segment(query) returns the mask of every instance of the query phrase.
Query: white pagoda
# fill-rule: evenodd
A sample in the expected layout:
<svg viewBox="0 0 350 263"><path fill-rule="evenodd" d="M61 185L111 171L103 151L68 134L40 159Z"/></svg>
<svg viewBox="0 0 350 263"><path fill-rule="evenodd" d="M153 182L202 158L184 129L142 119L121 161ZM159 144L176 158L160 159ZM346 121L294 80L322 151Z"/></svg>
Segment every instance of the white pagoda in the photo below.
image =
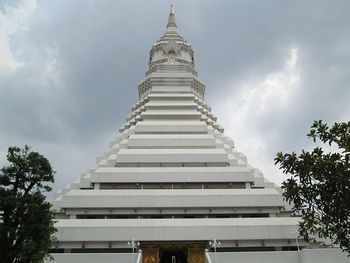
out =
<svg viewBox="0 0 350 263"><path fill-rule="evenodd" d="M292 216L282 197L279 189L265 179L260 171L250 166L244 154L237 151L232 140L226 136L204 99L205 86L199 79L195 67L194 53L191 47L177 31L174 13L171 9L165 34L151 47L148 70L145 78L138 87L139 100L132 108L132 112L111 143L107 152L97 159L96 167L81 175L79 180L58 192L53 203L57 217L57 238L52 251L56 262L134 262L157 263L252 262L334 262L348 262L347 258L336 249L322 247L329 245L319 241L308 244L297 238L298 218Z"/></svg>

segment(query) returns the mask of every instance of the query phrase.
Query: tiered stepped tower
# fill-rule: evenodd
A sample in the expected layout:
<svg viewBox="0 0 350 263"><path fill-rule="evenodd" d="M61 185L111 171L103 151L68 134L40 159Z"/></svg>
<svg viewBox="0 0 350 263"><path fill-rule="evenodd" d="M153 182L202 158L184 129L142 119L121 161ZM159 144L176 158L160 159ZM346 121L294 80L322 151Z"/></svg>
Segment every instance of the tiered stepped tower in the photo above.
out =
<svg viewBox="0 0 350 263"><path fill-rule="evenodd" d="M297 250L296 234L292 232L297 229L298 218L291 217L278 189L271 183L266 181L259 170L251 167L242 153L236 151L233 141L227 137L211 112L211 108L204 101L205 86L199 79L195 68L194 53L191 47L177 31L174 14L171 10L165 34L152 47L150 52L149 67L144 81L138 86L139 100L132 108L132 112L105 154L97 159L97 167L81 175L81 179L59 192L53 203L57 213L57 241L54 247L56 262L93 262L97 258L97 262L127 262L126 253L132 251L127 242L134 239L143 252L143 263L171 262L184 263L204 263L204 249L215 239L221 242L218 252ZM308 245L299 240L300 249Z"/></svg>

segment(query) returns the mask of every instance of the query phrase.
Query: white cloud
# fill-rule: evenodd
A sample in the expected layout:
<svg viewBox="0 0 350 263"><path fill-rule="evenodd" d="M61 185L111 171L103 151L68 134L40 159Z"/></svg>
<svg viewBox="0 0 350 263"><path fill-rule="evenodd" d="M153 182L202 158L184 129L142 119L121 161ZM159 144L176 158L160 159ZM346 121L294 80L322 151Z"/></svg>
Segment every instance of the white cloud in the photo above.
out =
<svg viewBox="0 0 350 263"><path fill-rule="evenodd" d="M273 162L269 149L279 131L272 126L268 132L259 130L257 122L267 120L271 121L271 115L276 111L287 111L293 108L293 98L299 91L301 76L301 69L298 63L298 48L292 48L288 52L284 65L280 70L269 73L259 79L254 79L243 82L237 85L233 81L225 85L231 92L223 103L214 106L218 108L218 116L225 121L224 126L226 130L226 134L234 139L238 150L246 154L250 163L265 172L265 176L269 179L275 182L279 182L283 179L277 177L278 170L274 167Z"/></svg>
<svg viewBox="0 0 350 263"><path fill-rule="evenodd" d="M16 58L16 52L13 52L11 49L10 39L12 35L22 30L26 30L26 27L30 20L30 17L36 8L37 4L37 0L25 0L15 7L4 6L4 11L2 14L0 11L0 58L1 56L0 65L0 70L3 74L10 73L15 70L22 65L20 61Z"/></svg>

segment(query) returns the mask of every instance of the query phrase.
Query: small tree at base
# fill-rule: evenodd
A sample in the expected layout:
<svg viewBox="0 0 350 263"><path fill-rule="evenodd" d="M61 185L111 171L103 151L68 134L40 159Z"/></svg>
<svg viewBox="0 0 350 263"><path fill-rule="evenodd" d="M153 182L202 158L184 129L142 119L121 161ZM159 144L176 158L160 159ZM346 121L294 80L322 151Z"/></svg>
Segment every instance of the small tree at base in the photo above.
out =
<svg viewBox="0 0 350 263"><path fill-rule="evenodd" d="M349 161L350 157L350 122L346 123L336 123L330 128L321 121L315 121L311 128L310 132L307 136L313 139L314 142L318 141L338 148L333 152L325 153L321 147L317 147L309 152L303 150L299 155L293 152L289 154L278 153L275 159L275 164L279 164L284 173L292 176L282 183L283 195L285 199L293 206L293 211L302 217L299 226L299 235L309 242L310 235L316 235L322 238L330 238L333 243L339 246L350 255L350 165Z"/></svg>
<svg viewBox="0 0 350 263"><path fill-rule="evenodd" d="M2 168L0 174L0 256L1 262L12 263L37 262L41 262L48 257L52 242L54 232L56 231L53 220L54 216L50 203L45 200L44 192L52 190L49 184L54 182L54 172L48 160L43 156L36 152L30 151L29 147L25 145L24 149L17 147L9 147L7 157L9 165Z"/></svg>

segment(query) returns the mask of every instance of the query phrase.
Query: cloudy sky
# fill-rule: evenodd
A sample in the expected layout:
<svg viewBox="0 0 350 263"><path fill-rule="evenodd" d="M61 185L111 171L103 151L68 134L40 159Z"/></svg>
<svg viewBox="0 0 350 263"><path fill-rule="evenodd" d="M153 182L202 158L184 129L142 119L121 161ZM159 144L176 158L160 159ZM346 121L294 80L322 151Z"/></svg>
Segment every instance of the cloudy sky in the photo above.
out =
<svg viewBox="0 0 350 263"><path fill-rule="evenodd" d="M137 85L143 78L147 67L149 47L164 33L169 9L169 1L163 0L132 1L102 0L0 0L0 164L4 164L7 148L11 145L27 145L47 156L57 172L55 190L79 178L80 173L95 166L95 158L103 152L131 110L131 105L137 102ZM293 1L267 0L175 0L175 11L179 31L195 50L196 66L202 80L206 85L206 99L228 136L234 139L237 149L245 153L252 165L261 169L269 180L280 183L284 178L272 162L276 152L308 149L313 145L305 136L313 120L321 119L329 123L350 120L350 15L350 1L297 0Z"/></svg>

